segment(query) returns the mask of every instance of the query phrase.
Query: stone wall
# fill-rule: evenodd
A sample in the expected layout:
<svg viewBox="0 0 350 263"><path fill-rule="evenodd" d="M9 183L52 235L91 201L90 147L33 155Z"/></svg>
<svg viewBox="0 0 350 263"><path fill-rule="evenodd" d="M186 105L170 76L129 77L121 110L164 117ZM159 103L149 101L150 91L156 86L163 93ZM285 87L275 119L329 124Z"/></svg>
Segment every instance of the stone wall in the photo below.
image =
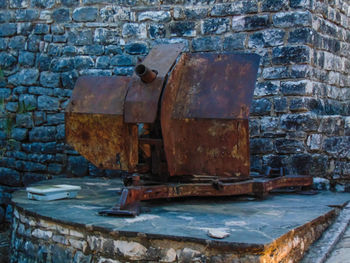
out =
<svg viewBox="0 0 350 263"><path fill-rule="evenodd" d="M64 110L77 77L83 75L130 75L137 61L146 55L154 44L182 42L190 52L216 51L253 52L262 55L261 65L251 113L251 159L252 171L263 172L266 165L287 166L287 173L296 173L328 178L334 182L347 183L350 173L349 157L350 139L350 108L348 103L350 99L349 78L347 74L349 67L349 4L347 0L239 0L231 1L209 0L0 0L0 64L4 76L1 81L0 96L5 102L7 114L13 116L15 126L6 134L6 119L2 118L0 124L0 137L3 147L7 144L11 147L0 160L0 183L11 186L23 186L35 181L61 175L109 175L111 171L99 171L64 143Z"/></svg>
<svg viewBox="0 0 350 263"><path fill-rule="evenodd" d="M12 226L10 262L34 262L57 263L65 262L108 263L131 262L176 262L180 263L193 262L205 262L226 263L230 262L249 263L267 262L271 263L290 262L295 262L299 261L312 243L319 238L325 229L332 223L338 212L333 210L318 218L294 229L267 244L251 244L223 242L208 240L201 242L194 238L175 238L142 233L121 231L112 231L99 227L74 223L57 222L15 207Z"/></svg>

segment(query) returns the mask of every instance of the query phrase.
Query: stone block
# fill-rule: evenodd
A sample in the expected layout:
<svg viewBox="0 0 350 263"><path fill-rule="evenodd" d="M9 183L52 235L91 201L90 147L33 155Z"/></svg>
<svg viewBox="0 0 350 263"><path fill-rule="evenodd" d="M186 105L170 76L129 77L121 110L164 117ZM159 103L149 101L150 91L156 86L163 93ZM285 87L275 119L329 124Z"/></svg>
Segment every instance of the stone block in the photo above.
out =
<svg viewBox="0 0 350 263"><path fill-rule="evenodd" d="M33 142L41 142L54 141L55 139L56 131L56 127L52 126L42 126L40 127L34 127L29 133L29 140Z"/></svg>
<svg viewBox="0 0 350 263"><path fill-rule="evenodd" d="M93 37L92 32L90 29L87 29L83 30L76 30L68 32L68 43L72 45L82 46L87 45L91 45L93 42Z"/></svg>
<svg viewBox="0 0 350 263"><path fill-rule="evenodd" d="M164 38L166 35L166 29L164 24L151 24L148 29L149 35L149 36L151 39Z"/></svg>
<svg viewBox="0 0 350 263"><path fill-rule="evenodd" d="M74 62L73 58L56 58L52 60L50 64L50 67L53 72L63 72L72 71L74 68Z"/></svg>
<svg viewBox="0 0 350 263"><path fill-rule="evenodd" d="M59 109L59 107L60 103L58 98L47 96L43 95L38 97L38 109L41 110L55 111Z"/></svg>
<svg viewBox="0 0 350 263"><path fill-rule="evenodd" d="M309 62L311 58L310 55L310 48L307 46L288 46L284 47L277 47L273 49L272 54L272 62L277 65L282 64L300 63L304 63Z"/></svg>
<svg viewBox="0 0 350 263"><path fill-rule="evenodd" d="M79 5L79 2L81 1L77 0L61 0L61 4L64 6L69 7L71 7Z"/></svg>
<svg viewBox="0 0 350 263"><path fill-rule="evenodd" d="M30 22L35 20L38 19L39 15L39 14L38 10L30 9L18 9L20 10L16 10L15 13L16 21L19 22Z"/></svg>
<svg viewBox="0 0 350 263"><path fill-rule="evenodd" d="M120 39L118 32L114 30L112 30L105 28L97 28L94 33L94 42L97 43L104 45L109 44L118 44Z"/></svg>
<svg viewBox="0 0 350 263"><path fill-rule="evenodd" d="M16 126L20 127L29 128L33 127L33 120L31 111L26 113L16 114Z"/></svg>
<svg viewBox="0 0 350 263"><path fill-rule="evenodd" d="M17 25L14 23L3 23L5 24L0 24L0 37L6 37L15 35L17 32Z"/></svg>
<svg viewBox="0 0 350 263"><path fill-rule="evenodd" d="M148 47L146 43L134 42L136 43L129 43L125 45L125 52L132 55L146 54L148 51Z"/></svg>
<svg viewBox="0 0 350 263"><path fill-rule="evenodd" d="M60 74L56 73L48 72L50 71L44 71L46 72L41 72L40 77L40 84L45 87L54 88L59 87L60 81Z"/></svg>
<svg viewBox="0 0 350 263"><path fill-rule="evenodd" d="M47 124L50 125L54 125L63 124L65 119L64 113L54 113L50 114L51 113L47 114Z"/></svg>
<svg viewBox="0 0 350 263"><path fill-rule="evenodd" d="M232 35L225 37L223 41L223 49L226 51L231 51L235 50L244 49L245 43L245 42L247 35L244 33L236 33Z"/></svg>
<svg viewBox="0 0 350 263"><path fill-rule="evenodd" d="M214 18L210 19L207 19L201 22L201 31L203 35L220 34L227 32L229 29L230 20L227 18Z"/></svg>
<svg viewBox="0 0 350 263"><path fill-rule="evenodd" d="M15 65L17 61L15 57L10 54L6 52L1 52L0 55L0 65L2 69L10 69Z"/></svg>
<svg viewBox="0 0 350 263"><path fill-rule="evenodd" d="M266 82L261 82L256 84L256 87L254 91L254 95L257 96L261 97L265 96L276 95L278 94L280 82L278 81L264 81Z"/></svg>
<svg viewBox="0 0 350 263"><path fill-rule="evenodd" d="M78 70L83 69L92 68L94 66L94 62L92 58L88 56L76 56L74 59L74 68Z"/></svg>
<svg viewBox="0 0 350 263"><path fill-rule="evenodd" d="M138 21L142 22L145 21L164 22L168 22L171 20L171 16L169 11L147 11L139 13L138 17Z"/></svg>
<svg viewBox="0 0 350 263"><path fill-rule="evenodd" d="M20 51L19 54L18 61L20 65L27 66L34 66L35 62L35 53L31 52L24 51ZM1 53L0 55L1 57Z"/></svg>
<svg viewBox="0 0 350 263"><path fill-rule="evenodd" d="M53 21L57 23L62 23L69 22L71 20L69 12L69 9L65 8L58 8L53 11L52 16Z"/></svg>
<svg viewBox="0 0 350 263"><path fill-rule="evenodd" d="M23 141L27 139L28 131L27 129L23 128L14 128L11 132L11 138L12 138L18 141Z"/></svg>
<svg viewBox="0 0 350 263"><path fill-rule="evenodd" d="M269 19L268 15L254 15L250 16L237 16L232 18L232 30L236 32L241 31L248 31L262 29L267 28L269 25Z"/></svg>
<svg viewBox="0 0 350 263"><path fill-rule="evenodd" d="M0 50L6 50L8 45L8 38L4 38L0 37ZM1 24L0 26L1 28ZM0 33L1 35L1 31Z"/></svg>
<svg viewBox="0 0 350 263"><path fill-rule="evenodd" d="M39 47L40 43L42 40L42 36L40 35L29 35L27 42L27 50L33 52L37 52L39 51Z"/></svg>
<svg viewBox="0 0 350 263"><path fill-rule="evenodd" d="M80 7L73 10L72 16L73 20L77 22L91 22L96 21L96 20L98 16L98 9L95 7Z"/></svg>
<svg viewBox="0 0 350 263"><path fill-rule="evenodd" d="M329 136L338 136L343 134L344 128L345 123L343 118L340 116L323 116L321 119L320 125L318 131L321 133L323 133Z"/></svg>
<svg viewBox="0 0 350 263"><path fill-rule="evenodd" d="M196 26L195 22L191 21L179 21L177 22L173 22L169 23L169 31L171 36L179 36L192 37L196 36Z"/></svg>
<svg viewBox="0 0 350 263"><path fill-rule="evenodd" d="M123 24L122 32L122 36L125 37L133 37L146 38L147 36L146 24L129 23L124 23L126 24Z"/></svg>
<svg viewBox="0 0 350 263"><path fill-rule="evenodd" d="M197 52L202 51L209 51L220 50L221 45L219 37L204 37L200 38L197 38L192 40L192 49Z"/></svg>
<svg viewBox="0 0 350 263"><path fill-rule="evenodd" d="M285 139L283 138L281 139L277 139L275 142L277 152L281 154L297 153L304 152L305 148L303 144L303 143L298 140Z"/></svg>
<svg viewBox="0 0 350 263"><path fill-rule="evenodd" d="M41 34L46 35L44 34L49 34L50 30L50 26L46 24L36 24L34 27L34 33L37 34Z"/></svg>
<svg viewBox="0 0 350 263"><path fill-rule="evenodd" d="M295 8L311 8L312 4L313 3L309 0L290 0L290 7Z"/></svg>
<svg viewBox="0 0 350 263"><path fill-rule="evenodd" d="M312 14L308 11L294 11L292 12L280 12L273 15L272 19L274 26L278 27L287 28L292 28L298 26L311 26L312 20Z"/></svg>
<svg viewBox="0 0 350 263"><path fill-rule="evenodd" d="M258 1L254 0L250 1L251 0L238 0L240 1L235 1L232 3L217 4L213 6L213 7L210 14L212 16L223 16L238 15L258 12Z"/></svg>
<svg viewBox="0 0 350 263"><path fill-rule="evenodd" d="M272 105L269 99L264 98L262 99L253 100L251 107L250 112L252 115L270 115L268 114L272 111L271 110Z"/></svg>
<svg viewBox="0 0 350 263"><path fill-rule="evenodd" d="M298 28L289 32L288 43L293 44L308 44L312 43L314 34L314 32L312 29L308 28Z"/></svg>
<svg viewBox="0 0 350 263"><path fill-rule="evenodd" d="M67 35L53 35L52 40L52 42L57 43L66 43L68 38Z"/></svg>
<svg viewBox="0 0 350 263"><path fill-rule="evenodd" d="M115 75L124 76L130 76L132 75L134 71L134 67L117 67L114 69L114 73Z"/></svg>
<svg viewBox="0 0 350 263"><path fill-rule="evenodd" d="M133 66L135 63L134 58L133 56L125 55L115 55L117 56L112 57L110 63L113 66Z"/></svg>
<svg viewBox="0 0 350 263"><path fill-rule="evenodd" d="M282 115L281 120L281 128L282 128L288 131L306 131L304 132L311 131L317 131L319 124L319 122L316 114L302 113L300 114L290 114Z"/></svg>
<svg viewBox="0 0 350 263"><path fill-rule="evenodd" d="M0 167L0 182L2 185L15 186L19 186L21 182L20 173L15 170L3 167Z"/></svg>
<svg viewBox="0 0 350 263"><path fill-rule="evenodd" d="M96 67L100 69L104 69L109 68L110 64L111 64L111 60L109 56L101 56L96 59Z"/></svg>
<svg viewBox="0 0 350 263"><path fill-rule="evenodd" d="M84 255L81 251L77 251L74 256L73 262L76 263L90 263L92 259L92 255Z"/></svg>
<svg viewBox="0 0 350 263"><path fill-rule="evenodd" d="M53 7L54 7L55 3L55 0L31 0L31 7L33 7L45 9L49 9Z"/></svg>
<svg viewBox="0 0 350 263"><path fill-rule="evenodd" d="M41 71L46 71L50 69L51 59L50 57L45 54L37 54L36 59L36 64L37 68Z"/></svg>
<svg viewBox="0 0 350 263"><path fill-rule="evenodd" d="M285 32L285 31L277 29L269 29L263 31L254 33L250 36L248 44L249 49L250 48L255 48L270 47L282 45L284 40Z"/></svg>
<svg viewBox="0 0 350 263"><path fill-rule="evenodd" d="M10 8L25 8L29 7L29 0L9 0L9 4Z"/></svg>
<svg viewBox="0 0 350 263"><path fill-rule="evenodd" d="M61 79L62 85L64 88L73 89L75 84L78 77L78 75L77 71L73 70L74 71L70 71L62 73L61 74Z"/></svg>
<svg viewBox="0 0 350 263"><path fill-rule="evenodd" d="M39 71L36 69L22 69L21 71L13 75L8 78L8 82L14 85L34 85L36 82L39 76Z"/></svg>
<svg viewBox="0 0 350 263"><path fill-rule="evenodd" d="M24 36L15 36L11 38L8 44L8 48L15 50L23 50L25 49L26 39Z"/></svg>
<svg viewBox="0 0 350 263"><path fill-rule="evenodd" d="M289 1L287 0L263 0L261 4L261 8L263 12L265 12L278 11L283 10L288 8Z"/></svg>
<svg viewBox="0 0 350 263"><path fill-rule="evenodd" d="M274 147L272 140L268 138L252 138L250 141L250 150L251 154L265 154L269 152L273 151Z"/></svg>

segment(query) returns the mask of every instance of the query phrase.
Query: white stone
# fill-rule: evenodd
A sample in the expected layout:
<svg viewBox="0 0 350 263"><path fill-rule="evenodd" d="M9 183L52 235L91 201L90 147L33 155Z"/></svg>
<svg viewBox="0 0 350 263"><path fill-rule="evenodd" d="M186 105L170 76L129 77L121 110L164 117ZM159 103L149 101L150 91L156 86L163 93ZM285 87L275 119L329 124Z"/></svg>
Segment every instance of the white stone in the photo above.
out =
<svg viewBox="0 0 350 263"><path fill-rule="evenodd" d="M83 251L84 253L87 247L87 243L88 242L79 240L73 239L69 239L69 242L71 246L75 248Z"/></svg>
<svg viewBox="0 0 350 263"><path fill-rule="evenodd" d="M120 261L109 259L102 257L100 257L98 263L120 263Z"/></svg>
<svg viewBox="0 0 350 263"><path fill-rule="evenodd" d="M94 251L100 251L102 246L102 238L99 238L95 236L87 236L87 241L91 250Z"/></svg>
<svg viewBox="0 0 350 263"><path fill-rule="evenodd" d="M176 252L173 248L169 248L171 249L168 249L165 255L160 261L161 262L173 262L175 261L177 256Z"/></svg>
<svg viewBox="0 0 350 263"><path fill-rule="evenodd" d="M80 238L84 238L84 234L80 232L74 230L70 230L69 233L70 236L72 236Z"/></svg>
<svg viewBox="0 0 350 263"><path fill-rule="evenodd" d="M170 20L171 16L169 11L147 11L139 14L138 19L138 21L146 21L148 20L158 22L165 22Z"/></svg>
<svg viewBox="0 0 350 263"><path fill-rule="evenodd" d="M228 232L220 230L221 229L210 229L209 231L208 229L207 235L210 237L218 239L222 239L229 236L230 234Z"/></svg>
<svg viewBox="0 0 350 263"><path fill-rule="evenodd" d="M61 234L64 235L68 235L69 233L69 229L63 227L59 225L55 225L55 230Z"/></svg>
<svg viewBox="0 0 350 263"><path fill-rule="evenodd" d="M312 150L317 150L321 148L322 135L320 134L310 134L312 135L308 136L307 142L307 146Z"/></svg>
<svg viewBox="0 0 350 263"><path fill-rule="evenodd" d="M124 241L116 240L118 241L114 241L114 245L115 251L116 253L120 252L121 253L126 257L127 257L132 260L141 260L145 255L147 251L147 249L142 245L136 242L132 242Z"/></svg>
<svg viewBox="0 0 350 263"><path fill-rule="evenodd" d="M38 238L42 239L47 240L51 238L53 234L51 231L45 231L40 229L36 229L32 231L32 235Z"/></svg>

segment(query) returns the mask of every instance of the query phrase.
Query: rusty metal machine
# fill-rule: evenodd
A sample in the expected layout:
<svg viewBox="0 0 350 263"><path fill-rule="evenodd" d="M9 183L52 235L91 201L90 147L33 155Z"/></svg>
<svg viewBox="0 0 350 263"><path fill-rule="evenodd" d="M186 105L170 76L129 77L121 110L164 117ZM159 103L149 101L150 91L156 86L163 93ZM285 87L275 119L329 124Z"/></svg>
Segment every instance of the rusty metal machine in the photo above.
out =
<svg viewBox="0 0 350 263"><path fill-rule="evenodd" d="M85 76L78 79L69 104L66 110L66 139L77 151L99 168L124 170L130 174L123 179L125 184L119 205L104 213L120 215L134 215L138 213L136 203L143 200L192 196L227 196L249 194L263 196L273 189L288 186L310 186L313 180L309 177L293 176L285 176L257 178L250 178L249 133L248 118L258 71L260 56L253 54L214 53L184 53L182 44L155 46L141 64L136 65L134 76L93 77Z"/></svg>

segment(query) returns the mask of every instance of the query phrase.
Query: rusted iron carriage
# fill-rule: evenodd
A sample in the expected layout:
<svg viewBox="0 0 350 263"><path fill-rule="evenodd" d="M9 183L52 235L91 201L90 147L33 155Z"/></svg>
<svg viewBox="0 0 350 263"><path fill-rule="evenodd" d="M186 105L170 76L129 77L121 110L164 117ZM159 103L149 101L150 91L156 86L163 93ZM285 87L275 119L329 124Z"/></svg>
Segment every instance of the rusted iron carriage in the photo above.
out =
<svg viewBox="0 0 350 263"><path fill-rule="evenodd" d="M287 186L306 186L312 184L312 179L307 177L291 176L254 179L250 178L249 135L248 117L258 71L260 56L253 54L214 53L184 53L182 44L160 45L153 48L143 62L136 67L133 77L80 77L77 82L70 102L66 110L66 134L67 142L86 158L99 168L124 170L131 174L126 178L120 204L114 208L104 212L108 214L133 215L137 214L134 204L138 201L152 199L191 196L225 196L245 194L253 194L261 196L276 188Z"/></svg>

